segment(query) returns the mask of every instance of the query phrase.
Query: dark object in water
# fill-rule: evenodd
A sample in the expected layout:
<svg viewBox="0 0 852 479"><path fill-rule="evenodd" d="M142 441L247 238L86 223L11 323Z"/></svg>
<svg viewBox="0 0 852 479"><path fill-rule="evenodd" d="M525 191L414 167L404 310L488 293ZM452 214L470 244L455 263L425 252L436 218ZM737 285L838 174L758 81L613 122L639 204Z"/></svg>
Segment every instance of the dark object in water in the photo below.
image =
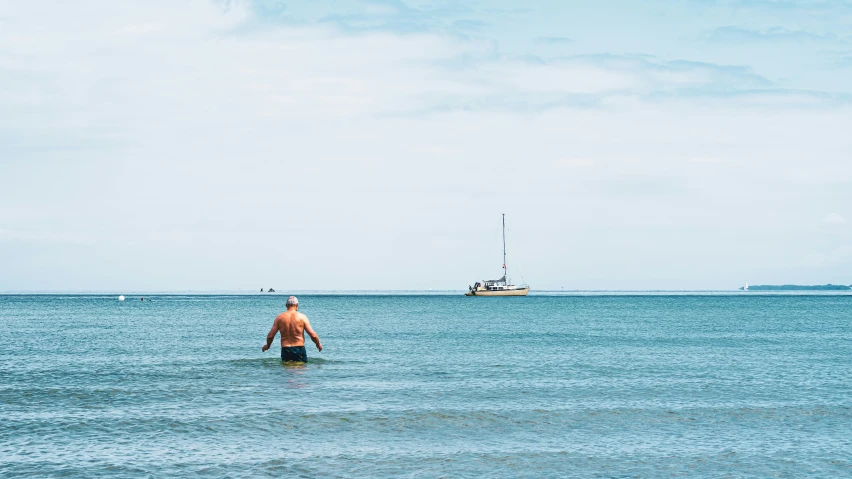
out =
<svg viewBox="0 0 852 479"><path fill-rule="evenodd" d="M267 291L271 293L274 292L276 291L272 288L271 288Z"/></svg>
<svg viewBox="0 0 852 479"><path fill-rule="evenodd" d="M260 292L264 292L264 289L262 288L261 287Z"/></svg>

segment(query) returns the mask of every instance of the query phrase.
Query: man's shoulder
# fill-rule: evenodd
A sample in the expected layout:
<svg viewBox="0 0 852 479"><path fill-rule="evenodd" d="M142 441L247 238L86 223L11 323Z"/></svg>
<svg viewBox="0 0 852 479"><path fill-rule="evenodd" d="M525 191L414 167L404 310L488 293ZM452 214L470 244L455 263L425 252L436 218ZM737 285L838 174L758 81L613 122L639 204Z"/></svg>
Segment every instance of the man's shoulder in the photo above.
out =
<svg viewBox="0 0 852 479"><path fill-rule="evenodd" d="M277 316L275 320L285 320L290 321L297 320L303 320L301 321L307 320L307 317L303 314L299 312L284 311Z"/></svg>

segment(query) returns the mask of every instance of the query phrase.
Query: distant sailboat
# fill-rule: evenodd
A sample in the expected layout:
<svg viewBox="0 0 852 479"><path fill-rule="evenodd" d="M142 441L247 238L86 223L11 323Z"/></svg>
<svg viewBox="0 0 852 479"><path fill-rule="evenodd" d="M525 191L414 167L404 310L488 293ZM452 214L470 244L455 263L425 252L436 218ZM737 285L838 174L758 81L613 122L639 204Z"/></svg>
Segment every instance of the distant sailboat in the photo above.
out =
<svg viewBox="0 0 852 479"><path fill-rule="evenodd" d="M476 282L474 286L469 286L469 290L464 296L526 296L530 290L529 285L523 285L517 286L510 284L510 280L508 276L508 271L506 247L505 214L503 214L503 268L504 272L503 277L495 280L484 280L481 282Z"/></svg>

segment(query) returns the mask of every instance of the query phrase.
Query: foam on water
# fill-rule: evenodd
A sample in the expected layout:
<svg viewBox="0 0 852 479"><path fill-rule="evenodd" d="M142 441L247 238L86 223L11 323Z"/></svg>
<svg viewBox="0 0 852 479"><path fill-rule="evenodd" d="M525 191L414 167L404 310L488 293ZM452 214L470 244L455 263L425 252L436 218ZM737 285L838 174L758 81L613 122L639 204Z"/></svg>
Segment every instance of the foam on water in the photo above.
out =
<svg viewBox="0 0 852 479"><path fill-rule="evenodd" d="M264 354L259 350L275 314L283 308L284 298L275 296L156 296L152 302L116 301L115 296L0 296L0 476L154 477L184 475L244 477L288 475L307 477L563 477L567 476L642 477L839 477L852 475L852 296L658 295L643 296L532 296L525 298L473 298L428 295L300 296L302 307L323 340L322 354L308 345L311 364L282 366L275 348Z"/></svg>

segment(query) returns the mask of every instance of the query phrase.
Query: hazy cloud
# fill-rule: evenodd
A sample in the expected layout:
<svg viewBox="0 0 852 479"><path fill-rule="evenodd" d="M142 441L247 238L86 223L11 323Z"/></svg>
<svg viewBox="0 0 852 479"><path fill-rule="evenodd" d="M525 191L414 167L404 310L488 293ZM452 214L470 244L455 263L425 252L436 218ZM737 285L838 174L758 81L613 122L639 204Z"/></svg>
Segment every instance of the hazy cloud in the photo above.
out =
<svg viewBox="0 0 852 479"><path fill-rule="evenodd" d="M474 20L457 20L452 22L452 26L457 29L465 31L477 31L481 30L489 25L487 22Z"/></svg>
<svg viewBox="0 0 852 479"><path fill-rule="evenodd" d="M823 219L823 223L835 225L844 224L848 223L844 217L837 213L831 213Z"/></svg>
<svg viewBox="0 0 852 479"><path fill-rule="evenodd" d="M0 289L195 288L221 289L274 284L296 288L456 288L489 271L494 260L480 245L499 232L499 213L508 213L527 278L535 288L711 288L738 286L743 276L782 272L792 279L806 277L799 265L803 250L830 252L849 242L842 228L827 229L813 222L813 211L832 211L849 200L852 140L842 127L852 123L848 86L814 42L794 46L804 59L797 63L782 46L744 44L740 47L681 41L696 30L713 30L719 17L685 18L675 11L662 23L643 3L616 3L630 21L618 24L609 5L575 12L561 3L532 5L521 11L488 10L475 3L323 2L151 1L131 5L94 1L63 3L16 2L4 7L0 51ZM573 39L567 56L540 38L565 32ZM837 32L840 22L813 18L808 31ZM849 269L827 263L824 283Z"/></svg>
<svg viewBox="0 0 852 479"><path fill-rule="evenodd" d="M725 164L730 162L724 158L711 156L695 156L688 159L689 163L697 164L712 165Z"/></svg>
<svg viewBox="0 0 852 479"><path fill-rule="evenodd" d="M593 166L597 163L595 161L589 158L562 158L556 161L557 167L564 168L588 168Z"/></svg>
<svg viewBox="0 0 852 479"><path fill-rule="evenodd" d="M557 36L547 36L543 37L539 37L536 41L547 44L556 44L561 45L574 43L573 39L567 37Z"/></svg>
<svg viewBox="0 0 852 479"><path fill-rule="evenodd" d="M826 252L814 251L807 254L802 261L805 266L811 268L825 268L835 266L848 265L852 260L852 245L844 245ZM849 281L844 281L839 284L849 284Z"/></svg>
<svg viewBox="0 0 852 479"><path fill-rule="evenodd" d="M780 27L775 27L760 31L732 26L724 26L715 29L704 34L704 39L708 41L738 43L750 41L784 42L788 41L801 42L838 42L839 38L835 34L829 33L822 34L801 30L793 30Z"/></svg>

